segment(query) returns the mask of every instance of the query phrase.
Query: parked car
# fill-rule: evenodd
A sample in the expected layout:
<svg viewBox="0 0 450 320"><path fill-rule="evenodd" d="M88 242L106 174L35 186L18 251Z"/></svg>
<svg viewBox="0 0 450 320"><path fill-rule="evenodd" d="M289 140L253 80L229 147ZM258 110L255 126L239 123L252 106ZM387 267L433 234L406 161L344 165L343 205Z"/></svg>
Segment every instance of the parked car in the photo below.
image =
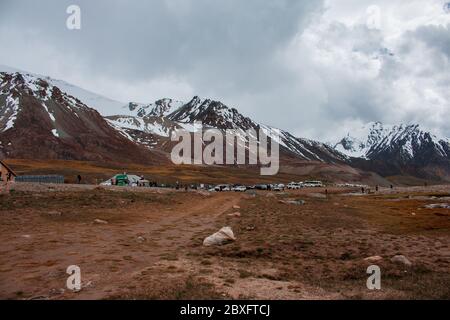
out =
<svg viewBox="0 0 450 320"><path fill-rule="evenodd" d="M290 183L287 186L288 189L292 190L296 190L301 189L301 185L294 182Z"/></svg>
<svg viewBox="0 0 450 320"><path fill-rule="evenodd" d="M233 191L238 192L244 192L248 189L244 186L237 186L233 188Z"/></svg>
<svg viewBox="0 0 450 320"><path fill-rule="evenodd" d="M224 191L230 191L230 189L228 185L218 185L215 187L215 191L219 192ZM224 190L227 189L229 190Z"/></svg>
<svg viewBox="0 0 450 320"><path fill-rule="evenodd" d="M279 192L284 191L285 187L285 185L283 184L276 184L271 186L273 187L271 188L273 191L277 191Z"/></svg>
<svg viewBox="0 0 450 320"><path fill-rule="evenodd" d="M255 189L260 190L268 190L268 185L262 184L261 185L257 185L256 184Z"/></svg>

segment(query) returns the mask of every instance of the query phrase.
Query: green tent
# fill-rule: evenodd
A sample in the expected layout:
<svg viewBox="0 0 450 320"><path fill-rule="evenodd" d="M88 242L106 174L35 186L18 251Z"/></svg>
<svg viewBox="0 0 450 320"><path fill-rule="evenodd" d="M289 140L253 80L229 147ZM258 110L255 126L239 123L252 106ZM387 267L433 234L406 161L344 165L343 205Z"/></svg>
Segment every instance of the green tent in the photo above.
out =
<svg viewBox="0 0 450 320"><path fill-rule="evenodd" d="M116 184L119 186L127 186L129 182L128 176L126 175L118 175L114 178L116 179Z"/></svg>

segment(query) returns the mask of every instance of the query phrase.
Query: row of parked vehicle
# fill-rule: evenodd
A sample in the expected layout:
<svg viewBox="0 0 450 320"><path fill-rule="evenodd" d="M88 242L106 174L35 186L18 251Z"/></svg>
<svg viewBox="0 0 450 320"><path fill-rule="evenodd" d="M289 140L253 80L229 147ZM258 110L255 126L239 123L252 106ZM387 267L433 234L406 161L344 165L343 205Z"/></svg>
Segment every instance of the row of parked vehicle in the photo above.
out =
<svg viewBox="0 0 450 320"><path fill-rule="evenodd" d="M282 191L286 188L284 184L260 184L258 185L247 186L239 185L219 185L215 187L210 189L209 191L224 192L231 191L240 192L244 192L248 190L262 190L267 191L265 190L276 191Z"/></svg>
<svg viewBox="0 0 450 320"><path fill-rule="evenodd" d="M214 192L228 192L232 191L237 192L244 192L248 190L252 190L275 191L284 191L285 189L294 190L310 187L325 187L321 181L306 181L304 182L300 182L298 183L292 182L286 186L287 185L281 184L262 184L250 186L236 185L227 185L229 184L218 185L208 190Z"/></svg>
<svg viewBox="0 0 450 320"><path fill-rule="evenodd" d="M292 182L286 186L288 187L287 188L291 190L296 190L304 188L320 188L324 187L324 184L320 181L306 181L304 182L298 182L300 183Z"/></svg>

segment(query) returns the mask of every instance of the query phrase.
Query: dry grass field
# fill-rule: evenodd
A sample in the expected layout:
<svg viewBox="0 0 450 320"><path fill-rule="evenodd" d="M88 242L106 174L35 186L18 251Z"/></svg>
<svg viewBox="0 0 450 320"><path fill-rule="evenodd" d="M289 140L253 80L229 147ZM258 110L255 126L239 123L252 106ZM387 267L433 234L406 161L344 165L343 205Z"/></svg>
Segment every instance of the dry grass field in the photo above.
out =
<svg viewBox="0 0 450 320"><path fill-rule="evenodd" d="M291 163L282 165L278 174L273 176L261 176L259 168L253 167L231 166L182 166L172 165L144 166L129 164L105 163L82 161L50 160L37 160L10 159L6 161L19 175L48 175L52 174L63 175L67 183L75 183L79 174L83 177L83 183L97 184L110 178L117 173L126 172L141 175L152 181L156 181L161 184L173 184L177 181L187 184L203 183L210 184L221 184L225 183L236 184L285 183L319 179L323 181L330 181L355 182L374 185L390 185L386 180L378 176L360 172L347 166L331 165L322 163L306 162Z"/></svg>
<svg viewBox="0 0 450 320"><path fill-rule="evenodd" d="M280 193L261 192L255 195L240 193L204 193L151 189L139 190L82 186L28 185L16 184L9 194L0 194L0 298L9 299L450 299L450 209L425 209L426 204L450 202L449 186L422 188L383 189L373 195L358 195L357 190L330 188L326 197L324 190L310 189ZM363 259L376 255L384 258L377 262L382 272L382 290L370 291L366 286L368 262ZM232 227L237 241L220 247L203 247L203 239L225 226ZM66 270L69 265L78 265L81 269L83 289L77 294L66 289ZM412 267L391 262L391 258L399 253L412 261ZM282 201L304 199L304 205L290 204ZM96 219L104 220L107 224L94 223ZM241 217L229 216L238 211Z"/></svg>

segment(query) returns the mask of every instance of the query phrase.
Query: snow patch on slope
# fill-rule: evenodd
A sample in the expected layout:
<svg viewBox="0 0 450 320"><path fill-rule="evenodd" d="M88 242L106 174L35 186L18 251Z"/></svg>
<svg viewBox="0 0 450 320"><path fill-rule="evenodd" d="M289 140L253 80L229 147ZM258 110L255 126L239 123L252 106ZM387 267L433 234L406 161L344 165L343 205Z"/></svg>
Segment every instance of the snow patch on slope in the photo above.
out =
<svg viewBox="0 0 450 320"><path fill-rule="evenodd" d="M52 86L58 87L61 91L78 99L88 106L97 110L102 116L115 115L120 114L125 103L113 100L103 96L61 80L54 79L50 77L32 73L6 66L0 65L0 72L14 73L19 72L27 81L31 89L39 89L33 85L35 84L33 80L39 78L47 82Z"/></svg>
<svg viewBox="0 0 450 320"><path fill-rule="evenodd" d="M7 110L4 112L8 112L10 113L8 121L7 121L5 126L2 131L3 132L4 132L12 128L13 128L15 121L16 121L19 108L19 99L17 98L13 98L11 95L7 97L6 102L5 109Z"/></svg>
<svg viewBox="0 0 450 320"><path fill-rule="evenodd" d="M48 114L50 118L54 123L56 120L53 114L53 113L50 112L48 108L45 104L46 103L42 103L42 105Z"/></svg>
<svg viewBox="0 0 450 320"><path fill-rule="evenodd" d="M51 131L54 136L58 138L59 138L59 134L57 130L58 129L52 129Z"/></svg>

